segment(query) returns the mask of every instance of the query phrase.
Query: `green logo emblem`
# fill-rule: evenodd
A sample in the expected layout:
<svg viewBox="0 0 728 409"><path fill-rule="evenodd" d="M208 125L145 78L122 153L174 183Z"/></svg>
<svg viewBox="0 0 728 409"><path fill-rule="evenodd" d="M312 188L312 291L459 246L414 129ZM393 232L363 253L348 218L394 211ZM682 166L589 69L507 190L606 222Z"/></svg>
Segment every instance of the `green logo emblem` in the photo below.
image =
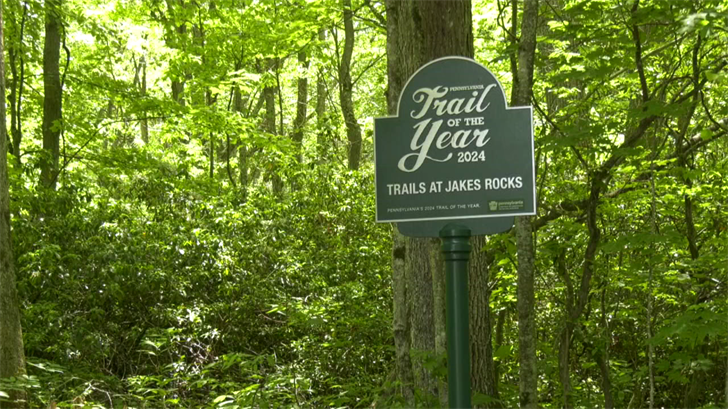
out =
<svg viewBox="0 0 728 409"><path fill-rule="evenodd" d="M488 203L490 211L496 211L498 208L498 202L496 201L491 201Z"/></svg>

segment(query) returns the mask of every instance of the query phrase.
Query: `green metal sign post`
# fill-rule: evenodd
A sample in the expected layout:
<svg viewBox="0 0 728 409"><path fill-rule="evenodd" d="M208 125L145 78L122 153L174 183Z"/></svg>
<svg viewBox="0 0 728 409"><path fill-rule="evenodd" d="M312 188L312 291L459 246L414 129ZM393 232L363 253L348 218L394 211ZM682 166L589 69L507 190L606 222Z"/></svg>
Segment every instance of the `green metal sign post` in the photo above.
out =
<svg viewBox="0 0 728 409"><path fill-rule="evenodd" d="M469 228L459 224L449 223L439 232L442 239L442 251L444 256L446 268L446 292L448 363L448 400L450 409L471 409L470 369L469 336L468 275L468 265L471 249L469 241L471 232Z"/></svg>
<svg viewBox="0 0 728 409"><path fill-rule="evenodd" d="M446 289L449 405L451 409L471 409L468 292L468 263L471 249L469 236L501 233L513 227L514 216L532 215L536 213L535 173L532 107L509 107L502 86L489 70L472 59L453 56L438 59L423 65L408 81L401 92L396 116L374 119L376 207L376 222L395 222L401 234L414 237L442 237L442 249L446 263Z"/></svg>

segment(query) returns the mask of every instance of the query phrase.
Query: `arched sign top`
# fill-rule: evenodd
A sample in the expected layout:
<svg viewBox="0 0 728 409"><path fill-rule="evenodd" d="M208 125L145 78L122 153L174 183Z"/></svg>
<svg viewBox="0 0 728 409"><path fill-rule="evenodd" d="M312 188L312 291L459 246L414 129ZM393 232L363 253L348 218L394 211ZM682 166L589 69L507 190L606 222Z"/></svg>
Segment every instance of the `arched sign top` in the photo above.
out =
<svg viewBox="0 0 728 409"><path fill-rule="evenodd" d="M535 198L532 111L531 107L508 107L504 90L494 74L470 58L452 56L434 60L418 69L407 81L400 95L396 117L375 118L375 170L377 201L377 222L450 221L458 219L489 218L535 214Z"/></svg>
<svg viewBox="0 0 728 409"><path fill-rule="evenodd" d="M437 102L437 96L443 94L441 98L447 99L448 94L453 99L464 99L461 109L466 108L468 102L475 97L474 105L483 97L486 102L493 103L493 108L508 109L508 105L504 89L494 74L484 66L470 58L458 56L449 56L433 60L420 67L408 80L400 93L398 102L397 117L405 114L402 110L403 99L406 106L411 102L417 102L412 98L422 98L422 103L427 103L428 99L422 90L422 84L433 84L436 80L445 85L438 85L439 89L433 93L433 103ZM462 91L471 91L466 94ZM449 100L454 105L458 104Z"/></svg>

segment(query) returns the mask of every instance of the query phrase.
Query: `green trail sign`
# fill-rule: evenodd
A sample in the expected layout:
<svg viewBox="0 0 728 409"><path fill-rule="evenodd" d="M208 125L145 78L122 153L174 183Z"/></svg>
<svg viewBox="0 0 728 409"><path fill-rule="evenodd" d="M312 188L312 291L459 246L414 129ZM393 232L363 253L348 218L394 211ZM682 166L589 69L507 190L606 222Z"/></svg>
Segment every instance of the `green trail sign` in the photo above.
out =
<svg viewBox="0 0 728 409"><path fill-rule="evenodd" d="M470 225L474 235L506 230L512 226L512 215L534 215L536 211L532 107L508 107L503 89L493 74L487 69L473 60L461 57L445 57L424 65L409 79L400 96L397 117L375 118L376 222L401 222L400 229L418 230L416 226L430 226L429 232L409 235L435 235L450 220ZM484 218L492 218L485 223L499 228L482 229Z"/></svg>

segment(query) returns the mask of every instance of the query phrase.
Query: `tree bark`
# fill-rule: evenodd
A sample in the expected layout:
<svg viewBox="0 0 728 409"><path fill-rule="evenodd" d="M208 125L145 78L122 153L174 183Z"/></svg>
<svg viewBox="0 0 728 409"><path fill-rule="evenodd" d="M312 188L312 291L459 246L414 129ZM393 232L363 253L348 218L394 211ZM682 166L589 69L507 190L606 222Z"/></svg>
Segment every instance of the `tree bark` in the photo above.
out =
<svg viewBox="0 0 728 409"><path fill-rule="evenodd" d="M10 53L12 77L10 98L11 116L11 127L12 145L11 150L15 157L16 165L22 166L21 154L22 128L22 101L23 89L25 78L25 64L23 50L23 42L25 25L28 12L28 6L23 4L23 15L21 19L20 29L17 43L10 48ZM15 60L18 60L19 66L17 69ZM17 72L19 67L19 77Z"/></svg>
<svg viewBox="0 0 728 409"><path fill-rule="evenodd" d="M358 170L360 165L362 136L360 127L355 114L352 95L353 87L351 76L351 61L353 53L354 43L353 10L352 12L351 0L342 0L345 32L345 40L343 53L339 69L340 91L340 103L347 131L348 147L348 168L351 170Z"/></svg>
<svg viewBox="0 0 728 409"><path fill-rule="evenodd" d="M533 232L530 217L516 217L515 224L518 258L518 288L517 292L519 336L519 401L522 408L536 408L538 403L537 384L536 351L534 276L535 262L535 252L533 240ZM536 44L536 32L538 20L538 0L525 0L521 27L522 31L520 38L518 54L518 72L513 74L516 79L517 89L513 92L514 98L510 105L517 106L529 105L532 93L535 48ZM511 18L517 19L517 15Z"/></svg>
<svg viewBox="0 0 728 409"><path fill-rule="evenodd" d="M702 39L699 35L692 51L692 70L693 82L696 86L693 91L691 104L685 116L678 120L679 132L676 136L676 150L675 154L679 168L687 171L695 168L689 163L689 156L684 150L685 139L698 103L701 70L699 64L699 57L702 44ZM690 194L683 194L684 208L685 235L688 243L688 249L692 261L697 262L700 256L700 247L698 243L698 233L695 226L694 215L695 208ZM690 384L686 391L683 402L683 407L698 407L702 405L703 389L706 373L702 370L697 370L692 373ZM706 274L701 274L698 268L693 267L696 271L689 271L690 275L700 287L697 293L696 305L705 302L705 295ZM680 172L680 179L688 191L693 187L693 182L687 173ZM706 356L708 348L707 343L699 346L700 355ZM651 179L654 201L654 175ZM659 234L656 223L653 228L653 233ZM650 343L650 356L654 354ZM653 221L655 217L655 210L653 210ZM651 292L648 297L654 297Z"/></svg>
<svg viewBox="0 0 728 409"><path fill-rule="evenodd" d="M605 402L604 405L605 409L613 409L614 405L611 380L609 366L610 359L609 356L609 351L611 342L610 331L607 318L606 305L606 296L608 284L607 278L605 276L605 284L601 296L601 311L600 324L602 344L604 345L603 351L597 351L597 359L602 377L602 388Z"/></svg>
<svg viewBox="0 0 728 409"><path fill-rule="evenodd" d="M399 94L407 80L422 64L437 58L450 55L459 55L472 58L474 54L473 44L471 3L467 1L400 1L392 0L387 2L387 48L389 85L387 91L388 104L390 116L396 112ZM477 252L473 257L470 268L471 353L473 390L494 397L498 397L493 364L491 335L492 323L490 317L488 290L489 270L491 263L489 254ZM445 343L438 335L445 330L438 325L444 310L439 307L445 295L438 293L445 288L439 283L444 280L444 271L439 256L439 246L427 246L428 239L411 238L407 240L408 273L413 272L412 276L407 276L408 288L419 286L413 273L425 268L419 260L431 259L432 297L435 307L422 305L423 299L416 300L414 294L407 294L412 299L412 323L421 319L436 323L434 334L418 330L418 326L412 325L413 340L417 337L426 337L428 341L422 344L435 346L435 354L445 349ZM476 236L473 240L474 248L481 249L485 242L484 238ZM445 385L438 385L441 398L446 391ZM414 316L435 313L433 319ZM429 341L430 336L435 336L434 342ZM430 387L431 394L436 392Z"/></svg>
<svg viewBox="0 0 728 409"><path fill-rule="evenodd" d="M265 106L265 110L263 124L263 130L272 135L277 135L276 126L276 117L275 98L276 86L270 85L266 85L262 92ZM282 179L278 173L279 171L278 166L275 165L270 175L272 182L272 190L275 196L280 197L283 191L283 183ZM273 58L267 58L265 64L267 73L265 75L273 75L273 70L276 69L276 60Z"/></svg>
<svg viewBox="0 0 728 409"><path fill-rule="evenodd" d="M13 142L17 133L17 117L16 98L18 82L18 77L16 64L18 53L16 50L16 46L11 46L8 51L10 71L11 71L11 76L9 84L10 88L8 97L10 110L11 126L10 136L12 135ZM11 142L8 146L8 151L13 154L16 159L19 158L19 149L15 149L15 144Z"/></svg>
<svg viewBox="0 0 728 409"><path fill-rule="evenodd" d="M406 262L406 239L394 227L393 232L392 271L393 299L393 323L397 379L399 380L401 386L399 391L408 407L414 407L414 398L412 365L410 355L410 340L409 309L407 289Z"/></svg>
<svg viewBox="0 0 728 409"><path fill-rule="evenodd" d="M43 154L41 158L41 184L47 188L55 189L59 163L60 147L59 139L62 125L62 93L59 70L61 17L60 12L61 0L48 0L45 5L45 39L43 57L43 68L44 98L42 128L43 142Z"/></svg>
<svg viewBox="0 0 728 409"><path fill-rule="evenodd" d="M145 56L142 55L140 59L141 69L142 74L141 78L140 87L141 95L142 99L146 98L147 92L147 84L146 65L146 61ZM149 142L147 111L143 111L144 118L141 120L140 125L141 137L145 144Z"/></svg>
<svg viewBox="0 0 728 409"><path fill-rule="evenodd" d="M483 394L495 399L499 399L493 359L492 336L492 325L490 303L490 290L489 286L490 274L495 258L493 252L485 248L487 244L484 236L475 236L470 239L473 250L470 258L469 271L469 300L470 314L469 318L470 336L471 370L471 380L472 392ZM500 405L488 404L490 405L475 406L475 409L482 408L493 408L500 407Z"/></svg>
<svg viewBox="0 0 728 409"><path fill-rule="evenodd" d="M572 325L567 322L561 331L559 341L558 367L559 371L559 378L561 385L562 400L563 408L567 409L571 408L571 388L569 371L570 371L569 363L570 357L570 344L572 332ZM569 320L569 314L567 311L565 321Z"/></svg>
<svg viewBox="0 0 728 409"><path fill-rule="evenodd" d="M173 77L171 85L172 97L179 105L183 106L187 105L184 98L185 78ZM176 48L175 46L181 38L186 37L187 27L185 23L174 27L177 38L172 39L164 42L171 48ZM173 14L174 10L171 0L167 0L169 12ZM184 3L180 1L180 7L184 8L185 7Z"/></svg>
<svg viewBox="0 0 728 409"><path fill-rule="evenodd" d="M172 79L171 89L172 93L172 99L178 103L179 105L184 107L186 104L184 97L185 80L177 77ZM185 36L187 32L186 24L183 24L174 28L178 36Z"/></svg>
<svg viewBox="0 0 728 409"><path fill-rule="evenodd" d="M241 189L242 200L245 201L247 196L248 178L248 164L247 166L248 152L247 147L242 143L238 142L238 180L240 191ZM242 95L239 87L236 85L233 90L233 110L240 115L243 115L244 107Z"/></svg>
<svg viewBox="0 0 728 409"><path fill-rule="evenodd" d="M422 354L426 355L435 354L434 301L431 266L429 257L430 247L430 239L410 239L407 244L406 271L409 301L411 328L411 347L418 355ZM432 406L437 395L437 383L435 377L425 366L422 358L413 358L412 362L415 387L422 392L425 405Z"/></svg>
<svg viewBox="0 0 728 409"><path fill-rule="evenodd" d="M7 144L6 109L3 102L0 106L0 378L16 377L25 373L25 362L19 299L17 291L11 233L10 202L7 157ZM21 392L10 392L10 402L0 403L0 408L12 408L25 407L25 394ZM0 0L0 78L5 78L5 69L3 35L3 4ZM0 101L5 101L5 82L0 80Z"/></svg>
<svg viewBox="0 0 728 409"><path fill-rule="evenodd" d="M614 407L613 399L611 389L611 382L609 374L609 366L608 355L602 351L598 351L596 358L597 363L599 366L602 377L602 389L604 396L604 409L613 409Z"/></svg>
<svg viewBox="0 0 728 409"><path fill-rule="evenodd" d="M504 308L498 312L498 315L495 332L495 348L496 354L500 347L504 345L504 328L508 309ZM500 371L500 361L495 361L494 366L494 381L497 387L498 383L499 385L501 372Z"/></svg>
<svg viewBox="0 0 728 409"><path fill-rule="evenodd" d="M326 139L327 131L325 130L326 116L326 97L327 99L326 86L323 67L319 67L317 74L316 93L316 115L318 132L317 130L317 158L319 163L321 163L326 155L327 149L327 143ZM318 30L318 39L321 45L326 41L326 30L322 28Z"/></svg>
<svg viewBox="0 0 728 409"><path fill-rule="evenodd" d="M726 358L726 371L725 376L726 374L725 381L725 405L727 409L728 407L728 355Z"/></svg>
<svg viewBox="0 0 728 409"><path fill-rule="evenodd" d="M435 238L430 240L430 269L432 274L433 296L434 329L435 333L435 356L443 358L443 363L446 363L447 351L446 306L446 281L444 259L441 249L441 241ZM447 407L448 399L448 392L447 383L441 379L437 386L441 407Z"/></svg>
<svg viewBox="0 0 728 409"><path fill-rule="evenodd" d="M303 131L306 123L308 102L308 86L307 71L309 65L307 55L305 50L301 50L298 55L298 60L304 72L299 77L297 81L297 104L296 117L293 126L292 139L295 145L297 162L300 164L302 161L302 153Z"/></svg>
<svg viewBox="0 0 728 409"><path fill-rule="evenodd" d="M413 74L420 65L419 56L419 43L414 39L415 33L412 1L387 0L387 71L388 76L387 105L389 115L396 115L399 96L409 76ZM407 276L407 245L408 239L400 234L394 226L393 237L393 283L394 301L393 305L394 315L394 332L397 378L402 388L401 393L407 407L414 407L413 373L410 352L410 313L408 300L409 296L407 285L411 280Z"/></svg>

